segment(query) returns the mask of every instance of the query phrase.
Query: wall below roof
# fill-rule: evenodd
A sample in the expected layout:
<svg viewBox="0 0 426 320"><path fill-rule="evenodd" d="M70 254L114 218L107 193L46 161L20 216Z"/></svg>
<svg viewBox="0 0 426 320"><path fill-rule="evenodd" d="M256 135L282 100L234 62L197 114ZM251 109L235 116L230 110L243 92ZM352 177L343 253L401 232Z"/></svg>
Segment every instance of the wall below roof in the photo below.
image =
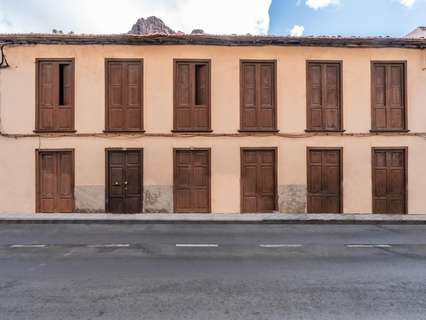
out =
<svg viewBox="0 0 426 320"><path fill-rule="evenodd" d="M306 146L343 147L344 181L344 212L349 213L371 212L371 147L408 146L408 207L410 213L424 213L426 209L426 178L426 140L420 136L383 136L369 135L371 123L370 100L370 60L406 60L408 68L408 126L412 133L426 133L426 89L426 73L422 71L423 61L423 50L393 49L365 49L281 47L143 46L53 46L35 45L10 47L6 50L11 68L1 70L0 101L4 133L33 134L35 111L35 58L75 58L76 80L76 129L78 133L101 133L104 128L105 103L104 58L144 58L144 101L145 129L147 133L170 134L173 124L173 58L212 59L212 128L216 134L235 134L239 128L239 59L277 59L277 72L278 128L281 132L303 136L299 138L277 137L217 137L130 137L126 136L80 137L34 137L15 139L0 137L0 212L35 212L35 148L74 148L76 160L75 174L77 209L81 211L93 211L104 210L105 160L104 148L119 147L144 147L145 211L172 211L173 158L171 149L190 147L212 147L212 211L217 212L240 212L240 147L279 147L278 165L279 209L283 212L300 212L306 207ZM346 133L364 133L364 137L336 136L303 137L306 124L306 60L343 60L343 120Z"/></svg>

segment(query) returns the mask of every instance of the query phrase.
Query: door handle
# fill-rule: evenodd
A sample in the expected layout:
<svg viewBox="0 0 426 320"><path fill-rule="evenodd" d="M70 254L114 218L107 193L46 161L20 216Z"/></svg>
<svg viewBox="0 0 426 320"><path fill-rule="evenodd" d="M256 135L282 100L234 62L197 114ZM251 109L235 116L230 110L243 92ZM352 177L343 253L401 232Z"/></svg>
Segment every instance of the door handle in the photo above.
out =
<svg viewBox="0 0 426 320"><path fill-rule="evenodd" d="M128 183L126 180L124 183L127 187Z"/></svg>
<svg viewBox="0 0 426 320"><path fill-rule="evenodd" d="M121 184L117 181L113 184L115 185L119 185Z"/></svg>

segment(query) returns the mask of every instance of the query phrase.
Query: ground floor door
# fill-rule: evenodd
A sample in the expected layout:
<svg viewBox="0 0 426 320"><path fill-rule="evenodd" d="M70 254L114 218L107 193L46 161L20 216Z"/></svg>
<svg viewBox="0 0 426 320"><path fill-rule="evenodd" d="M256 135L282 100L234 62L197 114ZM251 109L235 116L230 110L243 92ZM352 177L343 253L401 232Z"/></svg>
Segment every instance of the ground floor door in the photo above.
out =
<svg viewBox="0 0 426 320"><path fill-rule="evenodd" d="M143 149L135 149L117 150L111 149L106 151L106 208L107 212L116 213L141 213L143 209Z"/></svg>
<svg viewBox="0 0 426 320"><path fill-rule="evenodd" d="M37 195L36 212L51 213L57 212L62 213L74 212L74 155L73 150L38 150L36 154L37 178Z"/></svg>
<svg viewBox="0 0 426 320"><path fill-rule="evenodd" d="M210 189L210 149L174 149L174 210L178 213L207 213L211 212Z"/></svg>
<svg viewBox="0 0 426 320"><path fill-rule="evenodd" d="M334 149L328 148L324 149L316 148L308 148L307 152L308 194L307 209L308 213L342 213L342 155L341 149Z"/></svg>
<svg viewBox="0 0 426 320"><path fill-rule="evenodd" d="M373 196L373 213L383 214L387 213L392 214L403 214L407 213L407 205L406 201L407 197L407 192L406 188L407 182L407 162L406 149L404 148L389 149L377 148L373 148L372 155L372 164L373 170L372 174Z"/></svg>
<svg viewBox="0 0 426 320"><path fill-rule="evenodd" d="M276 149L243 149L241 151L241 211L244 213L266 213L275 211L277 209L276 200L277 188Z"/></svg>

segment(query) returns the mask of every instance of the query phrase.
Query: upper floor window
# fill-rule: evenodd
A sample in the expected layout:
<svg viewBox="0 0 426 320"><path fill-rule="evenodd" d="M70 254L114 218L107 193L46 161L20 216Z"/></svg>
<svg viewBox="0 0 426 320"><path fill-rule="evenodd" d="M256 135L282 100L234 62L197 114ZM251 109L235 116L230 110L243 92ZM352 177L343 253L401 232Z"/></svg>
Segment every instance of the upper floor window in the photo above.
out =
<svg viewBox="0 0 426 320"><path fill-rule="evenodd" d="M174 60L174 131L210 131L211 127L210 112L210 60Z"/></svg>
<svg viewBox="0 0 426 320"><path fill-rule="evenodd" d="M105 131L120 132L139 132L143 131L143 59L106 59L106 112Z"/></svg>
<svg viewBox="0 0 426 320"><path fill-rule="evenodd" d="M74 131L74 59L36 59L36 66L36 131L49 132Z"/></svg>
<svg viewBox="0 0 426 320"><path fill-rule="evenodd" d="M407 106L406 71L406 62L372 62L372 122L372 131L405 131L407 128L406 110Z"/></svg>
<svg viewBox="0 0 426 320"><path fill-rule="evenodd" d="M276 61L242 60L240 68L240 131L262 131L266 132L277 131L276 116Z"/></svg>
<svg viewBox="0 0 426 320"><path fill-rule="evenodd" d="M308 61L307 66L307 131L342 131L342 119L341 70L341 62L317 61Z"/></svg>

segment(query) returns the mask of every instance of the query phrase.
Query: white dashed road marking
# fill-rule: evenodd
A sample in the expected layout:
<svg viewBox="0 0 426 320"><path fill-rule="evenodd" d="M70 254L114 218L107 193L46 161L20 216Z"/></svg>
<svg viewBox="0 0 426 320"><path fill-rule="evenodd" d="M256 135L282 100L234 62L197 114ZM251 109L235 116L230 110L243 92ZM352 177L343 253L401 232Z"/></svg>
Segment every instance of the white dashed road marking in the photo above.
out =
<svg viewBox="0 0 426 320"><path fill-rule="evenodd" d="M176 247L218 247L218 244L176 244Z"/></svg>
<svg viewBox="0 0 426 320"><path fill-rule="evenodd" d="M351 245L346 245L346 247L351 248L388 248L392 247L391 245L387 244L349 244Z"/></svg>
<svg viewBox="0 0 426 320"><path fill-rule="evenodd" d="M299 248L304 246L301 244L261 244L260 247L265 248Z"/></svg>
<svg viewBox="0 0 426 320"><path fill-rule="evenodd" d="M92 245L88 245L89 248L123 248L130 247L130 244L96 244Z"/></svg>
<svg viewBox="0 0 426 320"><path fill-rule="evenodd" d="M43 248L47 247L47 245L37 244L30 245L24 244L17 244L9 246L12 248Z"/></svg>

